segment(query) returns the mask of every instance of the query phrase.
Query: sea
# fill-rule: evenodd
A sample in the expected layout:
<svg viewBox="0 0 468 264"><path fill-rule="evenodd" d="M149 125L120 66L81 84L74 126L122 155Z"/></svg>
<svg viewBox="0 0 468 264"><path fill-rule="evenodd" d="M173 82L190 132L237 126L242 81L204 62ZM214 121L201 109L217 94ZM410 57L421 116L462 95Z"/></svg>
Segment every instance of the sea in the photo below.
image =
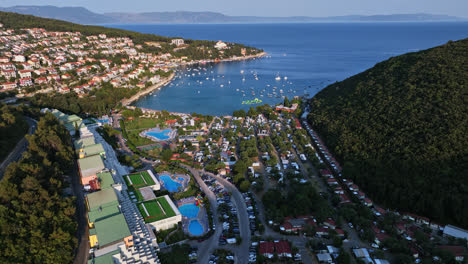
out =
<svg viewBox="0 0 468 264"><path fill-rule="evenodd" d="M276 24L167 24L145 25L109 25L107 26L146 33L151 33L166 36L240 43L262 49L269 55L259 59L237 62L225 62L178 69L177 77L170 84L140 99L132 105L140 107L173 112L196 113L215 115L231 115L233 111L241 109L247 110L259 104L268 104L273 105L283 101L285 97L304 96L311 97L330 84L342 80L363 71L388 58L406 53L413 52L443 44L451 40L468 38L468 22L428 22L424 23L298 23Z"/></svg>

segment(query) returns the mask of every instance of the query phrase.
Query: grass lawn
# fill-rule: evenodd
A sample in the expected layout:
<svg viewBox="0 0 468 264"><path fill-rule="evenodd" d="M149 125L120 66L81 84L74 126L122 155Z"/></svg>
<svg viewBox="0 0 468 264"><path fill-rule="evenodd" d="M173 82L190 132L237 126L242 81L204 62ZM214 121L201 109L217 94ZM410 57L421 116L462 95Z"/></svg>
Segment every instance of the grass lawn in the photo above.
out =
<svg viewBox="0 0 468 264"><path fill-rule="evenodd" d="M155 119L145 118L137 118L133 120L129 120L125 121L125 125L127 130L137 129L144 128L151 128L156 127L158 123Z"/></svg>
<svg viewBox="0 0 468 264"><path fill-rule="evenodd" d="M146 223L154 222L163 219L170 217L175 216L175 213L167 201L164 197L160 197L155 200L149 201L142 203L138 204L138 207L145 220ZM146 212L145 210L146 207Z"/></svg>
<svg viewBox="0 0 468 264"><path fill-rule="evenodd" d="M135 188L140 188L154 185L155 183L151 177L148 172L144 171L133 174L128 175L124 177L124 178L126 182L127 186L131 186Z"/></svg>
<svg viewBox="0 0 468 264"><path fill-rule="evenodd" d="M133 143L136 147L141 146L152 144L156 143L155 142L147 138L142 137L139 135L139 133L146 129L137 129L139 130L135 130L127 131L127 139Z"/></svg>

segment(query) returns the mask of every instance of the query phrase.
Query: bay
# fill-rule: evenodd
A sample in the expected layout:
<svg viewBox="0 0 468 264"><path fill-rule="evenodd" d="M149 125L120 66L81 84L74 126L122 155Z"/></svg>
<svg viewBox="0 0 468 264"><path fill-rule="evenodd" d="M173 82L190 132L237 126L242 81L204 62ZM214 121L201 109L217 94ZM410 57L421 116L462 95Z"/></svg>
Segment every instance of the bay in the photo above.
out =
<svg viewBox="0 0 468 264"><path fill-rule="evenodd" d="M195 24L113 25L108 26L146 33L150 33L172 37L180 37L193 39L220 40L227 42L235 42L263 49L270 55L260 59L238 62L227 62L204 66L196 70L190 69L181 69L171 84L134 102L135 106L158 110L165 110L173 112L199 113L217 115L230 115L234 110L247 109L255 104L242 104L256 99L271 105L283 101L282 96L294 97L306 94L311 97L332 82L339 81L370 68L379 62L394 56L424 49L443 44L450 40L456 40L468 37L468 22L435 22L431 23L344 23L260 24ZM274 80L278 75L282 80Z"/></svg>

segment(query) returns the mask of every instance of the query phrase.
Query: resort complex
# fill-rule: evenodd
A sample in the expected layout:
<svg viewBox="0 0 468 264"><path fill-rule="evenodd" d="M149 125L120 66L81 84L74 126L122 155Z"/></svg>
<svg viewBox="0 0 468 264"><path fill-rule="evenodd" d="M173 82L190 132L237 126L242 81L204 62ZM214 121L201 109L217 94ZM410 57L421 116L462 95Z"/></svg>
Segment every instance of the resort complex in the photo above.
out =
<svg viewBox="0 0 468 264"><path fill-rule="evenodd" d="M268 46L274 55L258 60L249 67L244 63L225 64L220 62L256 59L266 54L263 50L229 42L165 37L102 26L87 26L0 11L0 131L1 137L0 192L0 263L152 264L274 264L278 263L349 264L467 264L468 254L465 170L467 107L462 107L467 77L466 63L468 40L455 41L424 51L393 57L368 70L337 83L333 76L344 77L342 67L325 67L316 53L335 49L341 45L323 46L326 41L311 41L292 29L298 25L229 25L231 40L244 31L264 35L266 43L272 43L271 32L288 31L294 45L305 53L278 51L284 41ZM388 56L404 48L391 46L365 53L366 46L347 45L346 50L355 49L359 67L380 56ZM313 55L324 69L310 77L287 64L296 61L307 61ZM417 23L399 30L400 25L384 25L393 33L423 32L423 25ZM359 27L359 32L375 32L380 26L346 25L346 31ZM108 13L94 17L118 22L125 13ZM343 26L339 23L322 30L315 23L310 32L334 32ZM136 21L147 16L171 16L166 13L144 13L127 17ZM189 19L204 21L214 13L191 14ZM172 30L196 32L197 27L171 27ZM184 21L190 12L177 12L177 22ZM415 33L417 48L428 40ZM310 98L309 93L323 85L327 87ZM272 76L277 66L291 69ZM220 33L203 24L204 33ZM448 34L445 23L434 28ZM334 56L346 62L347 57L336 51ZM271 59L275 63L272 67L259 67ZM83 10L72 7L74 15L81 16ZM307 33L308 25L302 22L300 29ZM227 109L227 103L241 110ZM224 22L235 18L223 15ZM151 32L152 27L145 25L145 32ZM282 17L271 21L287 21ZM166 25L156 29L165 31Z"/></svg>

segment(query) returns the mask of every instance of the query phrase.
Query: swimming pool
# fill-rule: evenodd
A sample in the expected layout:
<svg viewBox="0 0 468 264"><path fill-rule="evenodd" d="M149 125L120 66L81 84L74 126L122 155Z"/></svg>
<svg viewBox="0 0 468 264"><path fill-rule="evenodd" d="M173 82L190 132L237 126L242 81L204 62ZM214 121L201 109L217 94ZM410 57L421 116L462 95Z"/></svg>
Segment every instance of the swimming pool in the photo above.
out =
<svg viewBox="0 0 468 264"><path fill-rule="evenodd" d="M159 178L164 184L164 188L171 192L175 192L179 190L179 187L183 187L181 186L183 185L171 179L172 178L168 175L160 175Z"/></svg>
<svg viewBox="0 0 468 264"><path fill-rule="evenodd" d="M190 219L191 218L195 218L198 216L199 208L195 204L191 203L187 204L185 204L181 206L178 208L181 214L186 217Z"/></svg>
<svg viewBox="0 0 468 264"><path fill-rule="evenodd" d="M178 177L178 180L183 182L183 181L186 179L182 177Z"/></svg>
<svg viewBox="0 0 468 264"><path fill-rule="evenodd" d="M170 138L170 137L168 134L173 130L169 129L167 129L160 131L162 130L156 129L158 130L153 130L145 132L145 135L152 137L153 137L158 140L166 140Z"/></svg>
<svg viewBox="0 0 468 264"><path fill-rule="evenodd" d="M98 119L97 121L101 123L105 124L109 123L109 119Z"/></svg>
<svg viewBox="0 0 468 264"><path fill-rule="evenodd" d="M201 235L203 232L203 228L201 224L200 224L198 220L192 220L189 225L188 228L189 231L192 235L197 236Z"/></svg>

